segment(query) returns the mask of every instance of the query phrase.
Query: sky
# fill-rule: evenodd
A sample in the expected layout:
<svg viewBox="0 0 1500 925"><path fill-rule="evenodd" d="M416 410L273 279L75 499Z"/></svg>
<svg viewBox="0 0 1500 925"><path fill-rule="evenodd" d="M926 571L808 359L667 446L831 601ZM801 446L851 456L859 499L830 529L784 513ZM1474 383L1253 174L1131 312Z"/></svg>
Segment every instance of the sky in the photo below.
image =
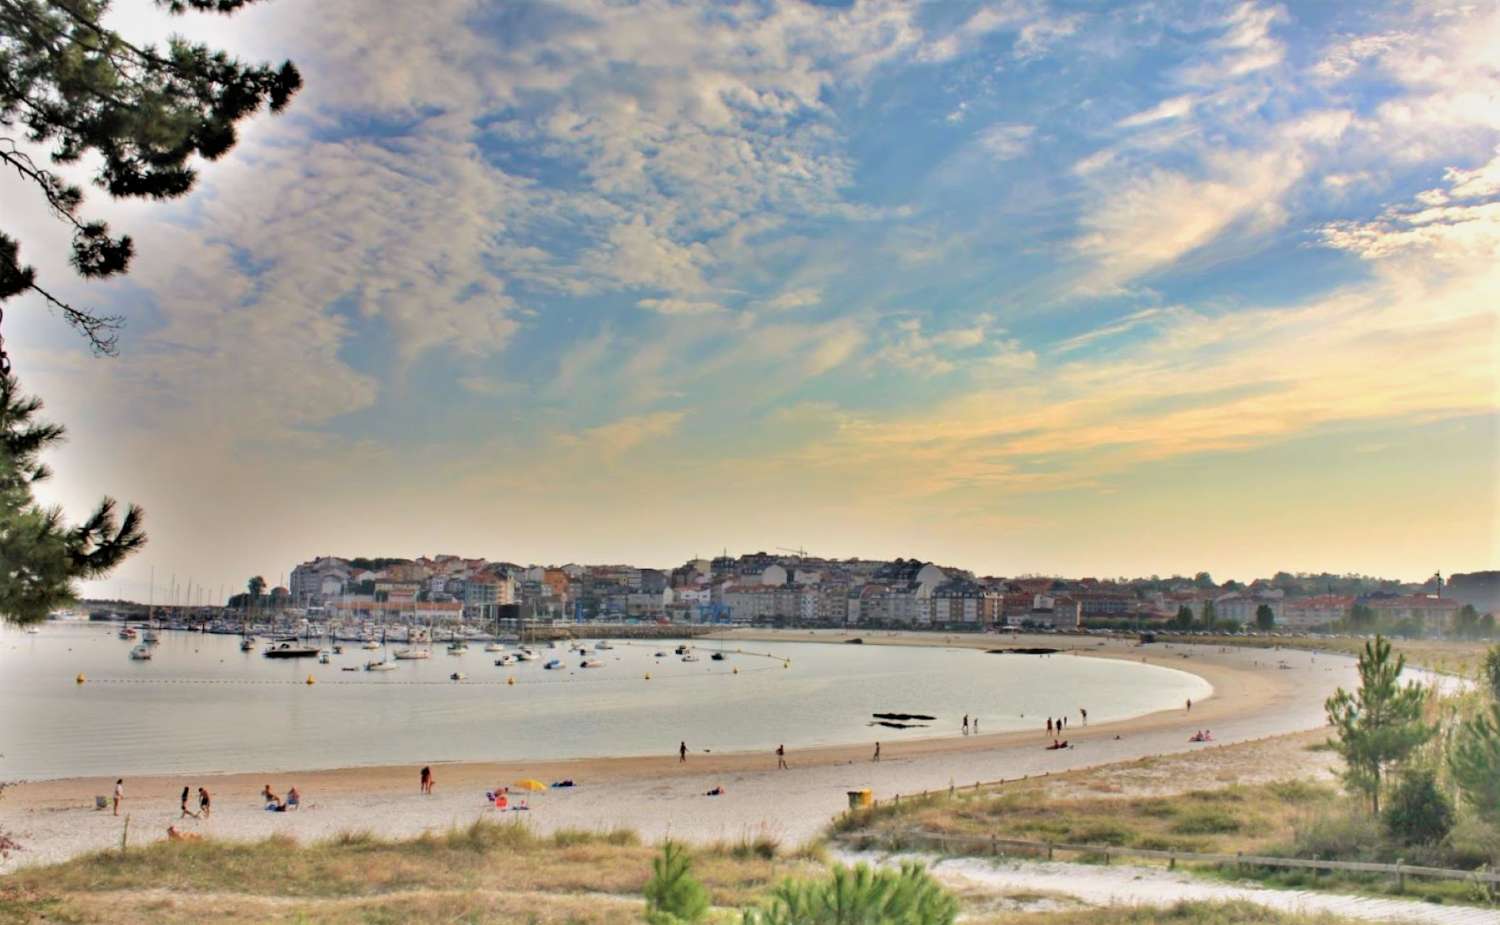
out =
<svg viewBox="0 0 1500 925"><path fill-rule="evenodd" d="M1411 3L717 2L270 0L234 17L169 17L140 0L117 0L110 21L143 42L177 31L257 60L295 60L307 84L282 116L258 115L185 200L116 204L94 189L85 209L135 236L138 256L127 278L87 285L68 275L64 231L10 177L0 182L6 224L54 292L128 319L118 358L94 358L68 326L32 301L7 305L6 338L22 380L70 430L45 497L81 517L102 492L146 507L151 544L92 593L163 598L172 585L234 590L257 572L274 581L310 556L458 554L521 562L622 562L668 567L693 556L798 547L825 556L922 557L988 574L1145 575L1208 571L1221 580L1294 569L1408 577L1500 567L1500 6Z"/></svg>

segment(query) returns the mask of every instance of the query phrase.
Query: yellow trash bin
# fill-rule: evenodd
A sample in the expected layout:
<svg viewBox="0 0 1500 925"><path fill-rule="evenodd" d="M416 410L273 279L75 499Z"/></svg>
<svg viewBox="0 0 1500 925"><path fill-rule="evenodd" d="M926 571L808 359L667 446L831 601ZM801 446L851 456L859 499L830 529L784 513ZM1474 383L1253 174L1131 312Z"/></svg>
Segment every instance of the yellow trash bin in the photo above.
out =
<svg viewBox="0 0 1500 925"><path fill-rule="evenodd" d="M858 809L867 808L873 805L873 797L872 790L868 788L863 789L847 791L850 809Z"/></svg>

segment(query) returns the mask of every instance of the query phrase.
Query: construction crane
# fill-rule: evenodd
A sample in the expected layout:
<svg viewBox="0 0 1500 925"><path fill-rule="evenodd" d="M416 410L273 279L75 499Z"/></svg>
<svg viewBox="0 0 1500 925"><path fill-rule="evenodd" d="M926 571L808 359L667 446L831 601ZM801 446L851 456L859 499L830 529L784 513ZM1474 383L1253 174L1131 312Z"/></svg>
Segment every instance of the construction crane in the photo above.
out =
<svg viewBox="0 0 1500 925"><path fill-rule="evenodd" d="M801 548L775 547L780 551L794 554L800 558L807 558L807 554L805 549Z"/></svg>

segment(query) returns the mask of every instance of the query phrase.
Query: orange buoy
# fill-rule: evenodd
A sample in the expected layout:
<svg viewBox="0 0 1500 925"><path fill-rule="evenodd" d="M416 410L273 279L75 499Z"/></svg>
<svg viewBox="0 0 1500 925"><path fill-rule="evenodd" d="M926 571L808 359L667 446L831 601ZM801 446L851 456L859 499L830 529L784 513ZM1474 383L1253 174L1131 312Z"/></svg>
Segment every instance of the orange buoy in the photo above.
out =
<svg viewBox="0 0 1500 925"><path fill-rule="evenodd" d="M310 686L316 683L315 679L313 675L309 674L306 680L306 684Z"/></svg>
<svg viewBox="0 0 1500 925"><path fill-rule="evenodd" d="M507 684L512 686L515 684L515 680L513 676L507 678Z"/></svg>
<svg viewBox="0 0 1500 925"><path fill-rule="evenodd" d="M86 676L82 673L78 673L75 679L75 683L80 685L86 682Z"/></svg>

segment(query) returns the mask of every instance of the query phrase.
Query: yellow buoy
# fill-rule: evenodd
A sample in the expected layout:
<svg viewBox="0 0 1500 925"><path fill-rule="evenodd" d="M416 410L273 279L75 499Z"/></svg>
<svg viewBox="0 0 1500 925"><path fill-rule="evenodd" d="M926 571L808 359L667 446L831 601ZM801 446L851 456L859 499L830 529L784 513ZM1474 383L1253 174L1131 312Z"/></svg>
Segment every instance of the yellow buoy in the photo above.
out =
<svg viewBox="0 0 1500 925"><path fill-rule="evenodd" d="M648 680L647 681L651 680L651 676L649 672L644 675L644 680Z"/></svg>
<svg viewBox="0 0 1500 925"><path fill-rule="evenodd" d="M507 677L507 685L514 685L515 681L514 677Z"/></svg>
<svg viewBox="0 0 1500 925"><path fill-rule="evenodd" d="M738 673L738 668L736 667L732 669L732 673L737 675Z"/></svg>
<svg viewBox="0 0 1500 925"><path fill-rule="evenodd" d="M80 685L86 682L86 677L83 673L79 673L75 678L75 682Z"/></svg>
<svg viewBox="0 0 1500 925"><path fill-rule="evenodd" d="M306 680L306 684L310 686L315 684L316 681L313 675L309 674Z"/></svg>

